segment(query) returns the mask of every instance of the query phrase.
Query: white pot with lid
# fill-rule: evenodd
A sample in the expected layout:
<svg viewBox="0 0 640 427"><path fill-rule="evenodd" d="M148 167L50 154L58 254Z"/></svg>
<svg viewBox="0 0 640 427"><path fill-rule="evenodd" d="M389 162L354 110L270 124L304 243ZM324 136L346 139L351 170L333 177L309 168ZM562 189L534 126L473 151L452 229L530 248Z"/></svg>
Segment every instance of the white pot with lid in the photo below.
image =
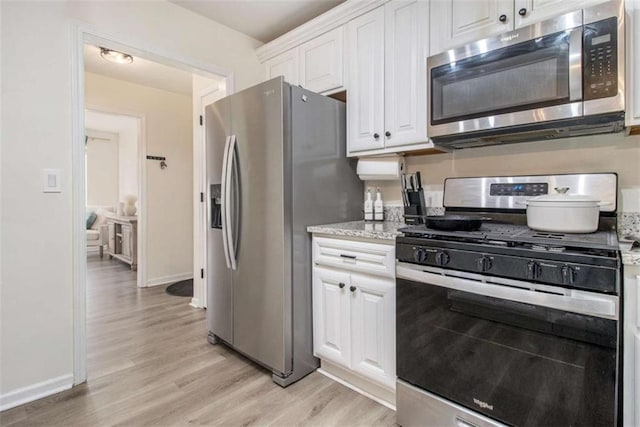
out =
<svg viewBox="0 0 640 427"><path fill-rule="evenodd" d="M567 194L570 188L566 187L555 188L557 194L548 194L532 198L526 201L527 209L527 224L529 228L539 231L566 233L588 233L595 232L598 228L601 201L587 195L577 195Z"/></svg>

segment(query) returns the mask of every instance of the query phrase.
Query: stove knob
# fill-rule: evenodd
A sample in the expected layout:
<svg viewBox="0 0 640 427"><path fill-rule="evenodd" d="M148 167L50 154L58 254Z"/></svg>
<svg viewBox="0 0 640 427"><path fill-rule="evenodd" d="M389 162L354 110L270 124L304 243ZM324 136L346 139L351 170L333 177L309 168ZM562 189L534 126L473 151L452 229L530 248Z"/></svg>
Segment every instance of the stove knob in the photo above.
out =
<svg viewBox="0 0 640 427"><path fill-rule="evenodd" d="M574 284L576 280L576 273L575 269L567 265L566 265L561 268L561 270L562 280L563 284Z"/></svg>
<svg viewBox="0 0 640 427"><path fill-rule="evenodd" d="M414 260L419 263L425 262L427 258L427 253L421 248L416 248L414 251Z"/></svg>
<svg viewBox="0 0 640 427"><path fill-rule="evenodd" d="M531 280L535 280L539 277L541 273L541 269L540 265L536 262L534 261L530 261L527 265L527 279Z"/></svg>
<svg viewBox="0 0 640 427"><path fill-rule="evenodd" d="M444 266L448 264L450 260L450 257L448 253L444 251L438 251L435 256L436 264L440 266Z"/></svg>
<svg viewBox="0 0 640 427"><path fill-rule="evenodd" d="M485 272L491 269L492 265L491 259L489 257L483 256L483 257L476 259L476 264L478 271L483 272Z"/></svg>

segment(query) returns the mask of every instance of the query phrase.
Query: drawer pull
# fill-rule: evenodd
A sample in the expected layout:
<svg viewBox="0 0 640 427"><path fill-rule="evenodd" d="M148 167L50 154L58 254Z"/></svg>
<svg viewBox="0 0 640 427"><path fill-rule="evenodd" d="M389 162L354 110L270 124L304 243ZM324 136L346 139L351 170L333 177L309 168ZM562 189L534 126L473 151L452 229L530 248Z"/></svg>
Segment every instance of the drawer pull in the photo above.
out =
<svg viewBox="0 0 640 427"><path fill-rule="evenodd" d="M340 254L340 257L344 258L349 259L355 260L356 258L356 256L343 254Z"/></svg>
<svg viewBox="0 0 640 427"><path fill-rule="evenodd" d="M345 286L346 285L342 282L341 281L338 285L340 289L343 289Z"/></svg>

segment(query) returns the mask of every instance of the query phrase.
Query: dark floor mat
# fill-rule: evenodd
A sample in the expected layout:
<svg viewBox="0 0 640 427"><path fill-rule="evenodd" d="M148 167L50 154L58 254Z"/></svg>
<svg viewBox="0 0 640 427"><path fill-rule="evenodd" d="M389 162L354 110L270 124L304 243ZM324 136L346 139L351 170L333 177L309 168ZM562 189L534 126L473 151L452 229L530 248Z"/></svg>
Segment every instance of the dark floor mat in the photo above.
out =
<svg viewBox="0 0 640 427"><path fill-rule="evenodd" d="M193 297L193 279L188 279L186 280L180 281L170 285L166 289L166 293L174 296L187 297Z"/></svg>

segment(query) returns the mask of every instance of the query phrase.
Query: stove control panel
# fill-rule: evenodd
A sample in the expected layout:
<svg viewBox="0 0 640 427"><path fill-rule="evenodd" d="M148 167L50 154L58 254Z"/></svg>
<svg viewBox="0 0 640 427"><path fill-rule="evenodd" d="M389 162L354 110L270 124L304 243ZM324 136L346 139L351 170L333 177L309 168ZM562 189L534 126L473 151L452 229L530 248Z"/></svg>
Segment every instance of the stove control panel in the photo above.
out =
<svg viewBox="0 0 640 427"><path fill-rule="evenodd" d="M535 183L495 183L490 185L490 196L536 196L548 194L548 183L539 182Z"/></svg>

